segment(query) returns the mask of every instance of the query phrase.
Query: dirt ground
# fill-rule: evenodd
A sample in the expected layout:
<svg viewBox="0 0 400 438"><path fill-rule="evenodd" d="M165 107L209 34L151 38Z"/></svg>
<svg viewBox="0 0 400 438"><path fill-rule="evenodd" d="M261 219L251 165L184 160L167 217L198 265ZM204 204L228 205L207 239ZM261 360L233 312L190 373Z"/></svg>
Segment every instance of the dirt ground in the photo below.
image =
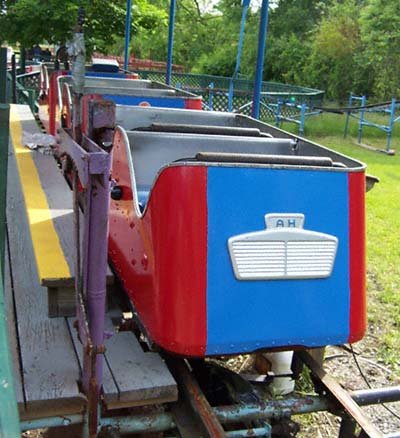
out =
<svg viewBox="0 0 400 438"><path fill-rule="evenodd" d="M371 387L376 388L388 386L400 385L400 377L396 376L393 370L378 359L378 353L380 342L382 338L382 331L376 324L370 323L368 329L367 334L363 340L352 347L363 374ZM347 348L337 347L328 347L325 356L324 367L347 390L367 389L368 386L358 368L353 355ZM339 419L327 413L317 413L300 420L302 427L301 431L297 436L301 438L321 438L338 437ZM393 412L388 411L385 407L377 405L362 408L378 429L384 433L400 432L400 402L385 405ZM294 417L296 422L300 419Z"/></svg>

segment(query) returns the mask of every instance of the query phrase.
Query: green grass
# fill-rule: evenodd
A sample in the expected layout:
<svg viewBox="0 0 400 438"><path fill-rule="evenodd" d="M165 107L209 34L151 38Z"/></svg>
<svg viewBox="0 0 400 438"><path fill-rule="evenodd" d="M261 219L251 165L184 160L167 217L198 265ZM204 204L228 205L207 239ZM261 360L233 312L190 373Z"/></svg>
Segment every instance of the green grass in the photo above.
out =
<svg viewBox="0 0 400 438"><path fill-rule="evenodd" d="M356 145L357 127L357 121L351 120L348 138L344 139L343 135L345 116L326 114L307 118L305 136L323 145L364 162L367 166L367 173L380 177L380 182L366 195L367 209L367 260L368 272L369 320L375 323L379 328L383 336L380 351L381 358L395 368L396 372L400 374L400 228L400 122L395 128L391 148L396 150L396 156L389 156L385 154L366 150ZM364 128L363 143L382 149L386 146L386 134L378 129ZM368 116L369 120L384 124L388 122L388 117L375 114ZM297 126L285 123L282 127L293 132L297 132Z"/></svg>

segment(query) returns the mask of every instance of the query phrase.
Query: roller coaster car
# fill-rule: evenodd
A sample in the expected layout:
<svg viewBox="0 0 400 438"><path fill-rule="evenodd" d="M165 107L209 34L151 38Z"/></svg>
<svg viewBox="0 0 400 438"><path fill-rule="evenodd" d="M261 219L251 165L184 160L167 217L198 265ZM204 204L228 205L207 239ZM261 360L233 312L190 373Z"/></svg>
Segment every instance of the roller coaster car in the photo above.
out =
<svg viewBox="0 0 400 438"><path fill-rule="evenodd" d="M133 80L129 78L122 78L115 74L106 73L86 72L84 94L87 99L102 98L110 100L121 105L130 105L151 106L171 108L177 108L202 109L202 99L198 96L154 81L144 80ZM55 136L59 126L69 127L68 122L71 118L72 108L72 91L73 77L66 71L55 71L49 79L47 68L41 71L40 83L39 116L47 132Z"/></svg>
<svg viewBox="0 0 400 438"><path fill-rule="evenodd" d="M353 342L362 338L366 324L365 283L365 165L318 145L244 116L222 113L123 107L117 110L117 118L128 130L117 126L114 136L109 246L110 258L133 304L148 337L165 350L187 356L198 356L243 353L262 349L312 347Z"/></svg>

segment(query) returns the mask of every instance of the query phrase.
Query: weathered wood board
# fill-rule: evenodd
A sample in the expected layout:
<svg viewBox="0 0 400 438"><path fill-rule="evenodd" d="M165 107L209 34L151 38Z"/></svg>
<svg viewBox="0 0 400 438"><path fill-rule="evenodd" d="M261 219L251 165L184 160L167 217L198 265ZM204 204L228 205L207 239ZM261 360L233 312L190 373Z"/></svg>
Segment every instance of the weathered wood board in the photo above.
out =
<svg viewBox="0 0 400 438"><path fill-rule="evenodd" d="M47 315L47 298L46 288L40 285L25 206L15 156L10 147L8 175L7 214L7 225L10 247L10 257L12 273L12 280L16 310L17 333L20 344L20 359L22 367L23 392L25 396L26 408L22 418L30 418L81 412L85 404L85 399L79 391L77 382L79 378L79 367L69 333L68 327L64 318L50 319Z"/></svg>
<svg viewBox="0 0 400 438"><path fill-rule="evenodd" d="M107 409L114 409L158 403L177 401L177 384L159 354L151 352L144 352L133 332L115 332L110 316L106 315L106 330L114 335L105 341L106 350L104 366L103 397ZM73 337L80 361L82 364L82 346L79 342L74 330ZM73 318L68 318L71 328L73 324Z"/></svg>
<svg viewBox="0 0 400 438"><path fill-rule="evenodd" d="M43 201L46 205L47 212L36 211L28 217L32 231L43 214L52 222L52 226L48 224L49 231L55 230L55 239L60 247L62 262L59 269L54 266L49 277L48 270L41 269L45 263L51 263L46 253L34 246L34 250L38 264L38 273L41 285L48 286L49 316L71 316L75 314L74 287L74 276L73 278L75 253L74 240L73 205L72 194L53 156L44 154L37 151L30 151L26 148L21 152L21 145L22 139L18 139L18 145L13 148L20 154L17 160L20 169L25 168L26 154L30 154L33 164L33 173L37 173L32 179L36 181L40 187L36 191L31 189L22 192L29 196L36 196L38 191L42 192L44 197ZM11 130L11 135L25 137L29 134L36 134L40 132L35 120L28 107L23 105L15 105L12 110L19 118L22 128L15 133ZM107 284L113 284L113 276L110 269L108 269ZM66 262L63 270L61 265ZM26 206L32 210L32 205ZM29 205L29 200L24 200Z"/></svg>

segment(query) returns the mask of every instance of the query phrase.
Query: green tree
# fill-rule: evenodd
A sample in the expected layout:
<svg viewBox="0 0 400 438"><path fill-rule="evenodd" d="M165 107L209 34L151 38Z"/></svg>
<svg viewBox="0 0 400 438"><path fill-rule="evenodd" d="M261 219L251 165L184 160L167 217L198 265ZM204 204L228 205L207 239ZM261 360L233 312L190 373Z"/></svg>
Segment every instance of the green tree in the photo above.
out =
<svg viewBox="0 0 400 438"><path fill-rule="evenodd" d="M360 6L356 0L344 0L343 2L334 4L328 8L326 15L322 19L311 41L311 55L305 67L305 77L309 78L310 84L318 88L325 89L329 98L338 99L342 101L346 99L354 84L358 73L358 67L355 55L360 48L360 37L359 20Z"/></svg>
<svg viewBox="0 0 400 438"><path fill-rule="evenodd" d="M56 44L65 42L70 38L77 21L77 13L80 5L85 8L86 16L85 28L86 42L90 53L91 49L105 50L114 43L118 38L124 36L126 4L124 0L119 0L111 2L104 0L66 0L61 2L57 0L3 0L3 7L0 13L0 39L15 43L19 43L24 47L29 47L37 43L47 42ZM132 32L134 33L141 27L153 27L162 17L157 8L151 5L145 0L137 0L133 9L132 24Z"/></svg>
<svg viewBox="0 0 400 438"><path fill-rule="evenodd" d="M362 65L369 78L369 89L367 91L378 98L389 98L400 95L400 4L398 0L370 0L361 13L360 26L362 45L362 52L358 57L360 65Z"/></svg>

